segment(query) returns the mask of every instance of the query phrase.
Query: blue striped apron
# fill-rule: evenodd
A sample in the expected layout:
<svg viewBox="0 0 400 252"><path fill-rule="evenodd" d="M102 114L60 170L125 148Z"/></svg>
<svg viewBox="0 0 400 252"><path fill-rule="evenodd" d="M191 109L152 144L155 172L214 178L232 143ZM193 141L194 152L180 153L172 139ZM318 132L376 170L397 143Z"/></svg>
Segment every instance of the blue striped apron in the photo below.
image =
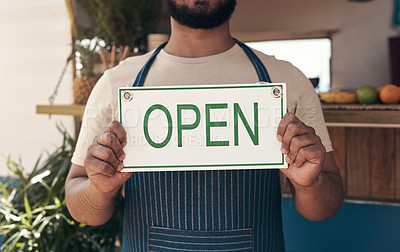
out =
<svg viewBox="0 0 400 252"><path fill-rule="evenodd" d="M279 170L212 170L209 171L151 172L135 172L126 183L125 191L124 214L123 251L271 251L284 251L284 244L282 226L280 177ZM254 67L261 82L272 82L265 67L253 51L244 44L236 40L239 46L245 51ZM166 43L157 48L138 74L133 86L143 86L145 80L151 66L157 55Z"/></svg>

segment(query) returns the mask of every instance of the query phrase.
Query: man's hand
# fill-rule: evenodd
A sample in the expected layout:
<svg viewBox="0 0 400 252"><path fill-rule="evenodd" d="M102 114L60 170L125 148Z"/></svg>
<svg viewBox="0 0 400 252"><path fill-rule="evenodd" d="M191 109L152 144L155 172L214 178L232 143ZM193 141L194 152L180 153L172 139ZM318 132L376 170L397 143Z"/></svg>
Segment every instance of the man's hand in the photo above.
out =
<svg viewBox="0 0 400 252"><path fill-rule="evenodd" d="M307 126L302 122L292 113L287 113L280 122L277 134L278 140L282 142L281 152L288 156L286 159L289 165L288 169L281 169L281 172L286 175L290 181L296 209L303 217L313 221L319 221L328 219L335 215L339 209L343 201L343 186L341 177L331 152L326 153L326 149L312 127Z"/></svg>
<svg viewBox="0 0 400 252"><path fill-rule="evenodd" d="M84 162L84 166L87 174L91 182L96 188L98 190L104 193L115 192L119 189L132 174L133 173L123 173L119 172L123 169L122 161L124 160L125 156L123 149L127 142L126 137L126 133L121 124L117 121L113 121L109 125L105 133L101 134L94 138L92 145L88 148L87 155Z"/></svg>
<svg viewBox="0 0 400 252"><path fill-rule="evenodd" d="M285 174L293 184L303 187L309 187L314 183L321 172L326 151L324 146L323 146L320 138L315 134L315 130L311 127L307 126L291 113L287 113L280 122L278 129L278 140L282 142L281 150L283 154L287 155L286 160L289 166L289 169L281 169L281 172Z"/></svg>
<svg viewBox="0 0 400 252"><path fill-rule="evenodd" d="M67 206L73 218L79 222L89 225L102 225L112 217L114 209L114 198L119 189L128 179L133 173L121 173L123 166L121 162L125 157L123 148L126 144L126 133L121 124L116 121L112 121L108 127L105 133L98 135L94 140L91 146L88 148L87 155L84 161L84 166L73 164L72 165L66 181L65 191Z"/></svg>

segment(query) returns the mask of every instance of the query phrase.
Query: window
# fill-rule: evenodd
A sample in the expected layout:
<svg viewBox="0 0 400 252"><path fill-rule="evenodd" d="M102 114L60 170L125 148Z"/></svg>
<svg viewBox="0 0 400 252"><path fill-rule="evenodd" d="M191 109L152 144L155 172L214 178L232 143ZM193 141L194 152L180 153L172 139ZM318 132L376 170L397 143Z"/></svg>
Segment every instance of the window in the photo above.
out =
<svg viewBox="0 0 400 252"><path fill-rule="evenodd" d="M315 91L322 92L329 91L331 79L330 70L331 48L331 40L328 38L323 38L321 39L308 39L286 40L255 42L245 43L249 46L268 55L274 55L277 59L289 61L303 72L309 79L319 78L319 83Z"/></svg>

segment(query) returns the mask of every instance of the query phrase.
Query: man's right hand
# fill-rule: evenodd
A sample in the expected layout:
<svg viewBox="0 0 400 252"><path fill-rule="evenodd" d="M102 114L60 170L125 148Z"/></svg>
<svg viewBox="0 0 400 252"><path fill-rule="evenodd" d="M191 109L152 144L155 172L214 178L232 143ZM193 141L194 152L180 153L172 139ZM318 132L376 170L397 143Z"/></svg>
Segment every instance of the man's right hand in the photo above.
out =
<svg viewBox="0 0 400 252"><path fill-rule="evenodd" d="M122 162L125 158L125 154L123 150L127 143L126 132L121 124L117 121L112 121L107 128L106 132L95 137L92 144L89 146L86 157L84 161L84 166L87 174L91 182L96 188L98 190L104 193L115 193L128 179L133 173L121 173L123 166Z"/></svg>
<svg viewBox="0 0 400 252"><path fill-rule="evenodd" d="M121 172L123 166L121 161L125 158L123 148L127 143L125 130L119 122L113 121L108 126L106 132L101 134L94 138L93 142L88 149L86 157L84 161L84 166L73 164L72 165L66 181L65 192L67 206L73 218L79 222L89 225L101 225L108 221L112 216L114 211L115 195L124 183L128 180L132 173Z"/></svg>

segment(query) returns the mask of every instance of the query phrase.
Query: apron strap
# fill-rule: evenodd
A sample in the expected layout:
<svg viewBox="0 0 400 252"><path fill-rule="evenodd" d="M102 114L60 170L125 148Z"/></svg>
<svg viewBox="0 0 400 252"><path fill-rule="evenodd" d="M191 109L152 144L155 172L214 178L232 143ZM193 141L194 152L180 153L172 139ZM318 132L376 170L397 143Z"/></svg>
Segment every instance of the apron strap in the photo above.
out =
<svg viewBox="0 0 400 252"><path fill-rule="evenodd" d="M265 82L272 83L271 79L267 70L264 65L261 61L256 55L248 46L241 42L236 39L234 39L235 41L244 51L253 65L257 73L260 82ZM138 74L132 86L134 87L143 86L146 78L151 67L156 57L160 51L164 48L167 43L168 42L166 42L162 44L155 50L146 63L142 68Z"/></svg>
<svg viewBox="0 0 400 252"><path fill-rule="evenodd" d="M153 63L156 57L161 50L162 49L166 46L167 42L166 42L162 44L157 48L156 49L138 74L132 86L134 87L143 86L144 82Z"/></svg>
<svg viewBox="0 0 400 252"><path fill-rule="evenodd" d="M265 82L272 83L271 79L267 70L264 65L261 61L256 55L248 46L241 42L236 39L234 39L237 44L243 49L249 58L253 65L256 71L260 82Z"/></svg>

